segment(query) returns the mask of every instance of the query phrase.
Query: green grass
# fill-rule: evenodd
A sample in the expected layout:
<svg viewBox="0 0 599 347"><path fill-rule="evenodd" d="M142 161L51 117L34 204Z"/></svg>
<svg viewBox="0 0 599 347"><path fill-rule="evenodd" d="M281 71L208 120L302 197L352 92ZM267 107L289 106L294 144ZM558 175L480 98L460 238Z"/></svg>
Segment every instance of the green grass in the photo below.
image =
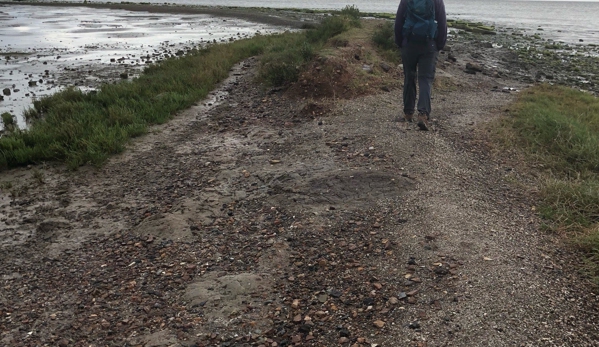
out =
<svg viewBox="0 0 599 347"><path fill-rule="evenodd" d="M541 190L542 202L540 209L541 215L559 229L570 233L575 241L587 255L588 265L586 270L595 283L599 284L599 99L589 94L565 87L540 85L523 92L515 106L511 116L504 124L510 132L516 135L514 144L526 151L531 159L541 164L547 171L545 183Z"/></svg>
<svg viewBox="0 0 599 347"><path fill-rule="evenodd" d="M287 33L269 36L260 36L223 45L216 45L200 50L195 50L182 58L173 58L147 68L139 78L116 84L105 84L95 93L85 93L73 88L68 89L35 102L34 108L26 111L26 117L34 121L29 129L23 131L16 129L0 138L0 167L4 168L37 163L45 161L63 161L72 169L86 164L101 165L110 154L121 152L129 139L144 134L148 126L166 122L178 111L188 108L195 102L205 97L218 83L227 77L232 66L238 62L251 56L263 55L259 78L265 83L271 85L282 85L296 80L302 65L311 59L325 44L328 39L355 25L354 10L350 9L351 14L327 17L318 27L303 32ZM7 116L3 116L4 122L9 121Z"/></svg>
<svg viewBox="0 0 599 347"><path fill-rule="evenodd" d="M514 119L512 125L518 132L529 149L534 153L544 156L548 166L561 176L571 178L575 178L581 175L599 175L599 102L596 97L565 87L554 87L543 85L524 92L521 96L517 108L517 115Z"/></svg>
<svg viewBox="0 0 599 347"><path fill-rule="evenodd" d="M372 36L372 40L375 45L379 50L384 59L398 64L401 60L400 52L394 40L394 30L392 21L387 21L378 26L375 30Z"/></svg>

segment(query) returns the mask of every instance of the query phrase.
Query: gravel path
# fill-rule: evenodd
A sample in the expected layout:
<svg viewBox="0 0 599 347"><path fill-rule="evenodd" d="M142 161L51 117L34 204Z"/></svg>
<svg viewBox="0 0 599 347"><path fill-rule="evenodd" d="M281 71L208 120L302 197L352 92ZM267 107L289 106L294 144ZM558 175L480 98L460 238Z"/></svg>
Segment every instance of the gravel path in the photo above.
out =
<svg viewBox="0 0 599 347"><path fill-rule="evenodd" d="M211 97L140 139L100 169L84 168L72 173L54 165L3 172L0 181L13 183L0 194L0 330L1 346L395 346L599 346L598 299L577 274L575 258L560 240L540 232L530 177L509 164L509 159L490 155L483 126L501 114L515 94L492 91L507 87L521 88L517 83L478 74L466 74L459 64L441 63L439 76L452 84L434 95L435 131L421 132L409 123L397 122L401 90L331 102L320 115L311 104L252 84L255 62L252 58L235 68L229 79Z"/></svg>

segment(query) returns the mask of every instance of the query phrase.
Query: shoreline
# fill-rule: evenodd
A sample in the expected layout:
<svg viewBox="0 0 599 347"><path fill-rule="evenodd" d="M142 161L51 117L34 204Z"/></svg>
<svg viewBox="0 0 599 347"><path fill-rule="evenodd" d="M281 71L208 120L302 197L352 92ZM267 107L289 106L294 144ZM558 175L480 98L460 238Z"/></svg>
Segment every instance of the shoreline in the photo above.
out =
<svg viewBox="0 0 599 347"><path fill-rule="evenodd" d="M250 11L227 8L174 5L144 4L100 3L102 4L91 3L82 3L54 2L50 3L42 2L30 2L24 1L20 2L0 1L0 5L20 5L50 7L87 7L92 8L148 12L153 13L188 14L205 14L219 17L236 18L260 23L293 28L300 29L307 24L314 23L310 21L307 22L300 19L295 19L276 16L269 14L260 13L254 9L250 9Z"/></svg>
<svg viewBox="0 0 599 347"><path fill-rule="evenodd" d="M95 7L70 7L53 6L44 8L32 3L25 5L11 3L4 11L3 17L7 36L3 37L1 57L4 65L0 67L2 74L0 81L0 113L8 112L15 116L19 127L26 128L27 124L24 114L34 101L72 85L85 91L96 91L100 85L136 78L147 66L171 57L180 56L191 49L205 46L209 43L222 43L249 37L259 33L266 34L295 29L266 23L290 24L291 22L261 16L263 23L230 17L216 17L194 11L183 13L182 9L169 8L164 11L154 6L154 12L147 12L148 7L135 7L136 11ZM23 27L22 31L11 30L12 26ZM48 13L53 19L47 23L47 16L43 13ZM256 20L256 16L245 16Z"/></svg>

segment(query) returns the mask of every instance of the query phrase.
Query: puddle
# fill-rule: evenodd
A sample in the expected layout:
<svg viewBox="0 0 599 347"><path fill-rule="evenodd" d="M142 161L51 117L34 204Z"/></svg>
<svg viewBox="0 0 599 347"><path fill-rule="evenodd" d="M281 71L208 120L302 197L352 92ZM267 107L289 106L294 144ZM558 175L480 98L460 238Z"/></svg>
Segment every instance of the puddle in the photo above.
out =
<svg viewBox="0 0 599 347"><path fill-rule="evenodd" d="M58 91L66 86L73 85L86 90L94 90L101 84L120 80L125 72L130 77L140 73L144 66L180 54L193 47L211 42L223 43L242 38L251 37L257 33L266 34L282 31L286 28L231 18L221 18L200 14L157 13L80 7L41 7L25 5L0 6L0 95L4 96L0 104L0 113L9 112L15 116L20 128L27 127L22 113L30 107L35 99ZM7 87L10 91L10 96L3 92Z"/></svg>

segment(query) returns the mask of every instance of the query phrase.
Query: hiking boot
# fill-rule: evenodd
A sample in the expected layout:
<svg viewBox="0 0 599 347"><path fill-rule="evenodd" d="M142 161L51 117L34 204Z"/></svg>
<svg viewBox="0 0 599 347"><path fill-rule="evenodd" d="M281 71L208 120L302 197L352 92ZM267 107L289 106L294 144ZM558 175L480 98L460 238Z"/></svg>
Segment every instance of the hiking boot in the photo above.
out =
<svg viewBox="0 0 599 347"><path fill-rule="evenodd" d="M418 117L418 121L417 126L418 126L420 130L427 131L429 130L429 123L428 116L424 113L419 113Z"/></svg>
<svg viewBox="0 0 599 347"><path fill-rule="evenodd" d="M413 114L409 114L405 113L404 116L405 121L408 122L413 122Z"/></svg>

